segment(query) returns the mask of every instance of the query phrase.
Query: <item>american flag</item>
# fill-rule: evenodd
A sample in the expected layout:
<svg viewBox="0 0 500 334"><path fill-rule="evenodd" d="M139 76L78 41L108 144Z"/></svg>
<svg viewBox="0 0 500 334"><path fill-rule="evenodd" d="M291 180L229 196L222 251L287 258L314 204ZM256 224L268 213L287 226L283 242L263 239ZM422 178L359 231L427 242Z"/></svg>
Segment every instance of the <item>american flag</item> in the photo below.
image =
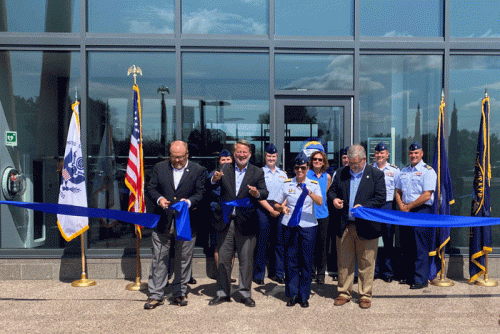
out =
<svg viewBox="0 0 500 334"><path fill-rule="evenodd" d="M138 86L135 83L133 87L134 92L133 113L133 123L130 146L129 156L126 175L125 182L130 191L128 210L130 212L145 212L144 187L144 173L143 160L142 137L142 125L141 116L140 95Z"/></svg>

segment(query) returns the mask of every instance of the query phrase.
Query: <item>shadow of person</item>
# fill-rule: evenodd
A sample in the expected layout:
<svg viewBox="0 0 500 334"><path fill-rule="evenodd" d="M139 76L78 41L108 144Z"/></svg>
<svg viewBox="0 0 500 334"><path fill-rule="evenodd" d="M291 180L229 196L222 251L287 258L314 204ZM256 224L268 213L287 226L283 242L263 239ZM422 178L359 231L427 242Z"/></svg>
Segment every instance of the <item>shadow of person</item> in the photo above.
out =
<svg viewBox="0 0 500 334"><path fill-rule="evenodd" d="M334 299L338 294L337 285L331 284L312 284L311 287L311 291L318 295L319 296L327 298L331 298Z"/></svg>

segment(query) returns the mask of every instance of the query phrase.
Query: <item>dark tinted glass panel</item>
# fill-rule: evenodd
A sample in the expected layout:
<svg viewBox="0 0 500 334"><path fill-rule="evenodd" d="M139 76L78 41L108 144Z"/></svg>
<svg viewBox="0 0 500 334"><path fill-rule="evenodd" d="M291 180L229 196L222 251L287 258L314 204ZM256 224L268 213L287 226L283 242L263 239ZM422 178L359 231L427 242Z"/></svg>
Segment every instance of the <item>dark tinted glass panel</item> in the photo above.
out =
<svg viewBox="0 0 500 334"><path fill-rule="evenodd" d="M269 56L265 54L221 53L183 53L183 139L189 143L191 156L198 159L209 170L214 169L215 156L224 148L229 149L237 139L245 139L252 144L253 156L252 161L260 165L263 160L263 151L265 143L269 141Z"/></svg>
<svg viewBox="0 0 500 334"><path fill-rule="evenodd" d="M64 33L79 32L80 26L80 0L35 0L29 1L7 0L0 0L0 16L0 31L9 32L59 32Z"/></svg>
<svg viewBox="0 0 500 334"><path fill-rule="evenodd" d="M325 0L312 0L308 1L294 0L275 0L275 35L300 36L352 36L354 23L354 4L353 0L344 1L340 0L335 0L331 1Z"/></svg>
<svg viewBox="0 0 500 334"><path fill-rule="evenodd" d="M494 0L468 1L460 0L450 1L450 13L451 17L450 22L450 35L453 37L463 37L496 38L500 38L500 23L499 19L500 3Z"/></svg>
<svg viewBox="0 0 500 334"><path fill-rule="evenodd" d="M236 35L264 35L268 33L268 6L269 8L268 0L246 0L242 1L226 0L182 0L182 32L189 34L218 34L223 35L227 34Z"/></svg>
<svg viewBox="0 0 500 334"><path fill-rule="evenodd" d="M452 207L452 214L467 216L470 215L472 197L474 170L481 112L481 103L485 95L486 86L490 97L490 136L492 176L490 194L492 208L496 208L500 203L500 120L498 104L498 97L500 93L500 83L498 79L500 75L500 56L450 56L450 96L448 100L448 105L450 124L448 133L450 170L452 178L456 203ZM469 240L469 228L462 229L452 229L451 245L456 246L467 247ZM500 230L499 226L492 226L493 239L493 246L500 247ZM499 210L492 209L491 216L500 217Z"/></svg>
<svg viewBox="0 0 500 334"><path fill-rule="evenodd" d="M120 0L119 2L107 0L88 0L88 32L115 33L150 34L174 34L174 0Z"/></svg>
<svg viewBox="0 0 500 334"><path fill-rule="evenodd" d="M89 83L87 144L89 177L87 182L89 205L93 207L106 207L127 211L129 192L124 182L129 151L133 110L133 77L126 74L131 64L136 64L142 70L143 76L138 76L137 81L140 91L143 133L144 169L146 183L149 179L151 168L165 156L166 144L174 139L175 119L175 62L173 53L107 52L89 52ZM89 247L96 248L134 247L134 225L109 220L91 219L89 231ZM145 229L143 233L143 246L148 247L151 230ZM146 212L152 212L149 201Z"/></svg>
<svg viewBox="0 0 500 334"><path fill-rule="evenodd" d="M57 203L61 177L58 167L64 155L68 127L72 113L71 106L75 98L75 87L80 91L80 54L76 52L48 52L0 51L0 79L2 86L0 93L0 127L2 131L0 135L2 143L0 147L0 170L3 174L8 167L15 168L25 176L25 192L21 196L13 197L14 201ZM57 248L64 247L65 243L58 229L55 215L13 207L2 207L0 231L0 248ZM5 146L5 131L14 131L17 135L17 144L10 146Z"/></svg>
<svg viewBox="0 0 500 334"><path fill-rule="evenodd" d="M291 90L349 90L353 89L353 56L349 55L310 55L288 54L277 54L275 57L275 71L276 89Z"/></svg>
<svg viewBox="0 0 500 334"><path fill-rule="evenodd" d="M407 0L360 0L360 24L361 36L405 37L443 37L443 0L423 0L419 1Z"/></svg>

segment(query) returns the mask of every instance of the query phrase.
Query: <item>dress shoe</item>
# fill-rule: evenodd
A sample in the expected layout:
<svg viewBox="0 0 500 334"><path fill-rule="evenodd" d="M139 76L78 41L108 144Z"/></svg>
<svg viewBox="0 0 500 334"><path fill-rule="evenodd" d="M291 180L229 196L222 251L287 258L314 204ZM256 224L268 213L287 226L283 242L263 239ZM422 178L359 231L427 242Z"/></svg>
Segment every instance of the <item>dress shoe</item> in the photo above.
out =
<svg viewBox="0 0 500 334"><path fill-rule="evenodd" d="M298 302L297 297L294 297L292 298L288 301L286 305L287 307L291 307L295 306Z"/></svg>
<svg viewBox="0 0 500 334"><path fill-rule="evenodd" d="M152 309L156 308L156 307L164 304L164 302L162 299L160 300L150 298L149 297L147 301L144 305L144 309Z"/></svg>
<svg viewBox="0 0 500 334"><path fill-rule="evenodd" d="M338 281L338 274L332 274L331 276L333 281Z"/></svg>
<svg viewBox="0 0 500 334"><path fill-rule="evenodd" d="M325 284L325 282L324 278L317 278L316 281L317 284L321 285Z"/></svg>
<svg viewBox="0 0 500 334"><path fill-rule="evenodd" d="M361 299L359 303L359 307L363 309L367 309L371 307L371 300L365 299Z"/></svg>
<svg viewBox="0 0 500 334"><path fill-rule="evenodd" d="M384 276L383 281L387 283L390 283L394 280L390 277L385 277Z"/></svg>
<svg viewBox="0 0 500 334"><path fill-rule="evenodd" d="M226 296L224 297L217 296L210 300L209 305L212 306L218 305L225 302L231 302L231 301L230 297Z"/></svg>
<svg viewBox="0 0 500 334"><path fill-rule="evenodd" d="M237 280L235 278L231 278L230 281L231 283L235 283Z"/></svg>
<svg viewBox="0 0 500 334"><path fill-rule="evenodd" d="M285 284L285 282L284 278L278 277L274 280L278 283L281 284Z"/></svg>
<svg viewBox="0 0 500 334"><path fill-rule="evenodd" d="M187 306L188 304L187 297L183 296L178 297L174 298L171 301L173 305L182 306Z"/></svg>
<svg viewBox="0 0 500 334"><path fill-rule="evenodd" d="M407 280L405 279L400 279L399 282L399 284L407 284Z"/></svg>
<svg viewBox="0 0 500 334"><path fill-rule="evenodd" d="M340 296L336 298L335 298L334 302L334 306L342 306L350 301L350 300L344 297Z"/></svg>
<svg viewBox="0 0 500 334"><path fill-rule="evenodd" d="M241 301L245 306L250 307L254 307L256 306L255 301L250 297L246 297L248 298L245 298Z"/></svg>
<svg viewBox="0 0 500 334"><path fill-rule="evenodd" d="M410 289L420 289L428 287L428 283L427 282L425 283L415 283L411 284Z"/></svg>
<svg viewBox="0 0 500 334"><path fill-rule="evenodd" d="M266 284L264 282L264 280L259 279L255 279L252 281L258 285L262 285Z"/></svg>
<svg viewBox="0 0 500 334"><path fill-rule="evenodd" d="M302 301L300 302L300 306L303 308L308 308L309 306L309 304L307 300L306 301Z"/></svg>
<svg viewBox="0 0 500 334"><path fill-rule="evenodd" d="M192 277L191 277L189 281L188 280L188 284L194 285L197 284L197 280Z"/></svg>

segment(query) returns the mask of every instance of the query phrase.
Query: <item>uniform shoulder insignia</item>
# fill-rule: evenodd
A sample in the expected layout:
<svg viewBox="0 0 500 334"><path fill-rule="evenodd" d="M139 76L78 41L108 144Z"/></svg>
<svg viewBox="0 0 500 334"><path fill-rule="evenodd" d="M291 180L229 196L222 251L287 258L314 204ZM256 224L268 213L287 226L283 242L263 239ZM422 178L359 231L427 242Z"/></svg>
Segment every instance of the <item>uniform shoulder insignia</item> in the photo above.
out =
<svg viewBox="0 0 500 334"><path fill-rule="evenodd" d="M429 170L433 169L432 168L432 167L426 164L425 167Z"/></svg>
<svg viewBox="0 0 500 334"><path fill-rule="evenodd" d="M291 182L292 179L287 179L283 182L288 183L286 182Z"/></svg>
<svg viewBox="0 0 500 334"><path fill-rule="evenodd" d="M399 167L395 165L391 164L390 165L392 168L399 169Z"/></svg>
<svg viewBox="0 0 500 334"><path fill-rule="evenodd" d="M311 183L315 184L319 184L319 182L315 180L311 180Z"/></svg>

